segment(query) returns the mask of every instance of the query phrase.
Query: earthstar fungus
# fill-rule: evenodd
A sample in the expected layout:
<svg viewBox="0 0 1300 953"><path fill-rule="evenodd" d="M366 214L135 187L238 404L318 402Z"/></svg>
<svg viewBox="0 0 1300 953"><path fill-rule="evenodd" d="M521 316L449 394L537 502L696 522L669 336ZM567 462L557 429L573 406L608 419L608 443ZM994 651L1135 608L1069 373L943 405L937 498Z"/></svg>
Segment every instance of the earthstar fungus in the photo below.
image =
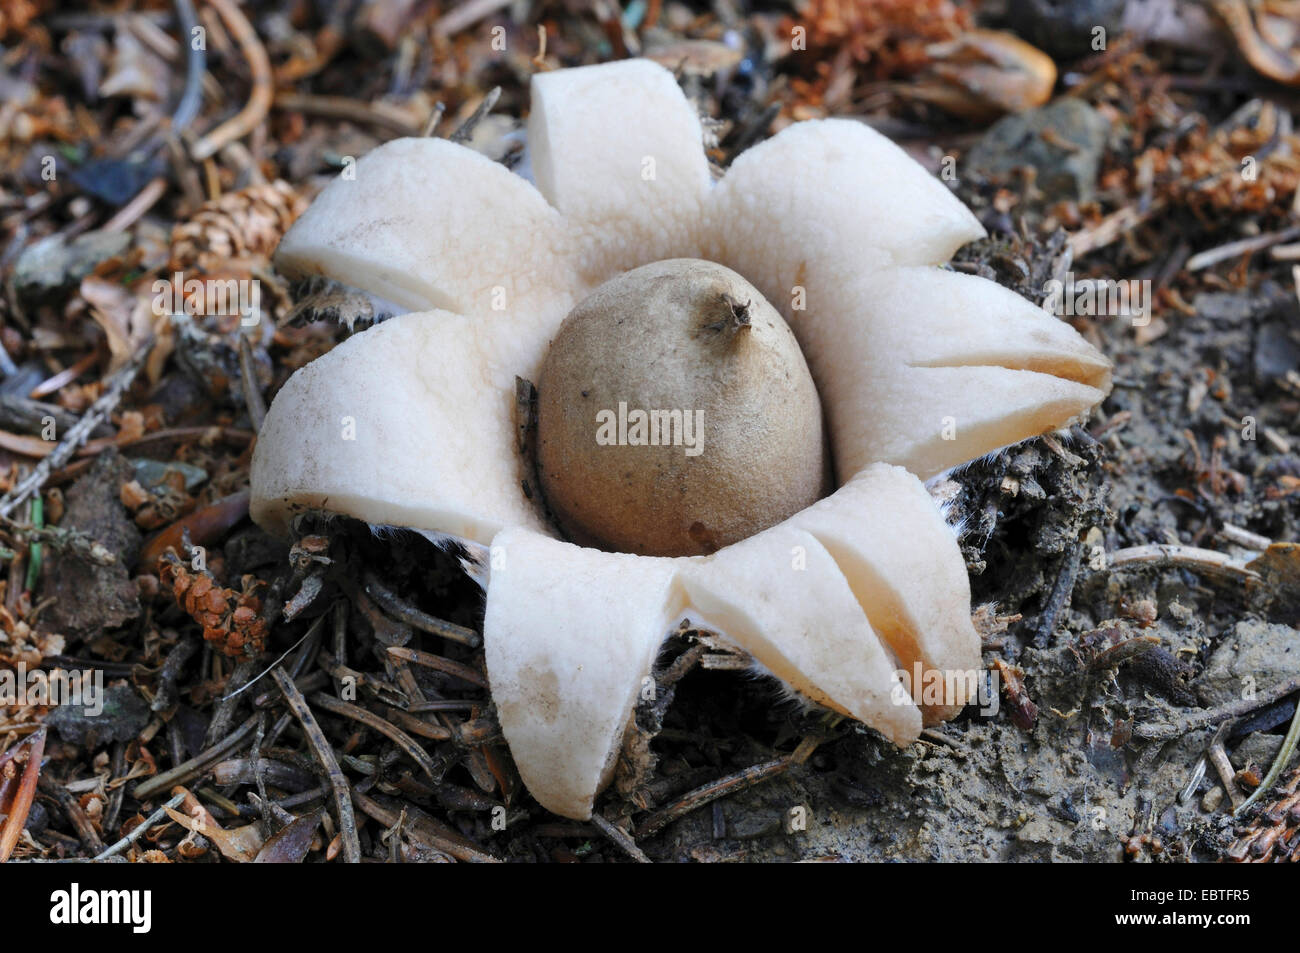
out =
<svg viewBox="0 0 1300 953"><path fill-rule="evenodd" d="M717 183L704 156L699 119L668 71L648 61L634 60L535 75L528 138L534 184L468 149L438 139L400 139L378 147L326 188L283 239L276 263L290 277L325 275L408 311L353 336L291 377L275 399L259 437L252 469L252 514L267 529L284 533L297 512L316 509L460 540L483 557L478 577L486 590L484 645L493 701L521 776L539 803L559 814L584 820L613 767L629 717L665 636L683 618L720 632L802 696L872 726L901 747L966 704L961 677L939 701L899 679L899 672L965 673L980 670L980 644L971 622L969 581L953 534L921 481L984 454L1066 424L1086 414L1110 389L1110 363L1069 327L998 284L938 267L983 229L967 209L893 143L856 121L799 122L740 155ZM632 269L671 259L697 259L731 268L777 309L797 338L825 415L837 490L805 508L708 556L643 556L568 543L522 486L532 466L519 451L514 417L516 376L536 383L564 317L605 282Z"/></svg>

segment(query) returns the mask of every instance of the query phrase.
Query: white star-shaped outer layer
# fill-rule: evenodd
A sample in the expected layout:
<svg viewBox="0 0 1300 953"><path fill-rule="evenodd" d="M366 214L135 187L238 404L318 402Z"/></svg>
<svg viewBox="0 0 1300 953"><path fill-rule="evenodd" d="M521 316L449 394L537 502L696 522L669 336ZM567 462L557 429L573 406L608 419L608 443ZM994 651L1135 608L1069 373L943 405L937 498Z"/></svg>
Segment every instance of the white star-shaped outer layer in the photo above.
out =
<svg viewBox="0 0 1300 953"><path fill-rule="evenodd" d="M636 60L535 75L527 137L536 186L470 150L438 139L401 139L379 147L325 189L283 240L276 263L290 277L325 275L412 311L352 337L290 378L272 404L254 454L252 511L259 524L282 533L299 510L320 509L490 546L484 633L487 671L502 727L524 782L544 807L583 820L612 771L632 711L666 633L683 617L716 629L793 688L820 704L870 724L900 746L959 710L981 661L964 564L953 536L919 480L1082 416L1108 392L1110 363L1068 326L994 283L936 267L984 231L966 208L894 144L860 123L832 119L798 123L740 156L720 183L711 181L697 116L668 72L649 61ZM834 494L778 525L708 557L669 559L607 553L563 542L521 488L528 475L515 428L515 377L536 380L548 343L572 305L602 282L630 268L665 258L709 258L742 273L782 312L800 340L828 416L840 487ZM898 671L957 675L940 702Z"/></svg>

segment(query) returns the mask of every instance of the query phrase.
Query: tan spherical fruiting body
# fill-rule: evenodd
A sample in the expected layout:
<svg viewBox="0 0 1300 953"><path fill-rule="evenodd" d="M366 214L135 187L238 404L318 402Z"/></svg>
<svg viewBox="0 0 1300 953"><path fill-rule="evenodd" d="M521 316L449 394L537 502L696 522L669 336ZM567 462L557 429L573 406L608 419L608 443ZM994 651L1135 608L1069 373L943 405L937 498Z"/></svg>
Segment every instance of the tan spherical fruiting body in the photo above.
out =
<svg viewBox="0 0 1300 953"><path fill-rule="evenodd" d="M550 347L538 383L538 468L545 499L561 526L576 542L616 551L667 556L707 554L752 535L795 514L828 492L828 452L817 391L794 335L776 310L741 275L713 262L675 258L637 268L601 285L568 315Z"/></svg>

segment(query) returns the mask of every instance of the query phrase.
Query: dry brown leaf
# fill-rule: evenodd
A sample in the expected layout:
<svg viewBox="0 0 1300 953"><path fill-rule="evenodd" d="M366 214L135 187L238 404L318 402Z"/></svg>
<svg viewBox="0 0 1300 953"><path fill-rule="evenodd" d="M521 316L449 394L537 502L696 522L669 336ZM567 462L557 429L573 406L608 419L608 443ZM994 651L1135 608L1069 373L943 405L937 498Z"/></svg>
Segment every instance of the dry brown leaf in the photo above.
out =
<svg viewBox="0 0 1300 953"><path fill-rule="evenodd" d="M301 863L309 851L324 816L324 811L319 809L314 812L297 818L267 840L255 859L254 863Z"/></svg>
<svg viewBox="0 0 1300 953"><path fill-rule="evenodd" d="M1300 624L1300 543L1280 542L1271 544L1263 554L1248 564L1246 568L1255 571L1263 578L1266 589L1271 598L1273 610L1285 624L1294 625Z"/></svg>
<svg viewBox="0 0 1300 953"><path fill-rule="evenodd" d="M214 844L224 857L235 862L244 863L253 862L265 841L255 823L228 831L220 827L212 816L204 809L198 818L188 816L172 808L165 808L168 815L178 824L192 832L202 835Z"/></svg>
<svg viewBox="0 0 1300 953"><path fill-rule="evenodd" d="M58 444L53 441L49 441L36 437L15 434L5 431L0 431L0 448L13 453L28 457L41 458L51 453Z"/></svg>
<svg viewBox="0 0 1300 953"><path fill-rule="evenodd" d="M91 307L91 315L105 333L110 349L110 362L108 370L110 374L121 368L150 336L155 321L150 297L145 294L136 294L116 283L92 275L83 280L79 292Z"/></svg>
<svg viewBox="0 0 1300 953"><path fill-rule="evenodd" d="M142 44L124 24L115 31L114 44L109 73L100 84L99 94L104 97L122 96L143 98L155 102L166 99L168 73L166 65Z"/></svg>

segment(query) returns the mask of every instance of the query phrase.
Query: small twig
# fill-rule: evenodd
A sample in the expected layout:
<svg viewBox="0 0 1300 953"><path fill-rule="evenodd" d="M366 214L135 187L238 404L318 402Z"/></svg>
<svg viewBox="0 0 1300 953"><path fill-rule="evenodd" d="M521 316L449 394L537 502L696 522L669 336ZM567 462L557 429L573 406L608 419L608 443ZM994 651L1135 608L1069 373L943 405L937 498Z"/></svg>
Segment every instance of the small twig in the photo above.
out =
<svg viewBox="0 0 1300 953"><path fill-rule="evenodd" d="M455 143L463 143L468 141L474 129L484 117L488 114L498 101L502 92L500 87L493 87L485 96L473 113L448 137L448 141Z"/></svg>
<svg viewBox="0 0 1300 953"><path fill-rule="evenodd" d="M1159 646L1159 639L1149 634L1127 639L1105 649L1087 663L1086 672L1090 680L1102 673L1114 671L1127 662Z"/></svg>
<svg viewBox="0 0 1300 953"><path fill-rule="evenodd" d="M168 816L169 809L173 810L179 807L184 800L186 795L182 793L176 795L157 809L127 835L98 854L93 858L96 862L106 860L120 853L140 839L152 827Z"/></svg>
<svg viewBox="0 0 1300 953"><path fill-rule="evenodd" d="M920 738L931 743L946 745L962 756L969 755L969 749L961 742L935 729L927 728L921 731Z"/></svg>
<svg viewBox="0 0 1300 953"><path fill-rule="evenodd" d="M30 809L34 799L40 772L46 737L46 728L42 727L24 742L28 749L27 761L11 801L5 822L0 829L0 864L7 862L18 842L25 827Z"/></svg>
<svg viewBox="0 0 1300 953"><path fill-rule="evenodd" d="M321 651L318 656L317 661L320 670L337 680L352 678L356 686L370 689L382 703L403 708L407 706L409 701L400 690L375 674L357 671L335 661L329 653Z"/></svg>
<svg viewBox="0 0 1300 953"><path fill-rule="evenodd" d="M407 811L403 806L395 823L386 828L380 836L381 842L387 844L389 849L389 863L400 863L400 845L403 829L408 824Z"/></svg>
<svg viewBox="0 0 1300 953"><path fill-rule="evenodd" d="M109 566L117 564L117 557L99 541L81 531L70 527L52 526L39 526L17 522L5 516L0 516L0 529L17 540L35 546L46 542L54 549L71 553L95 565Z"/></svg>
<svg viewBox="0 0 1300 953"><path fill-rule="evenodd" d="M538 39L538 52L533 56L531 61L538 70L546 70L547 68L545 61L547 46L547 33L545 23L540 23L537 25Z"/></svg>
<svg viewBox="0 0 1300 953"><path fill-rule="evenodd" d="M404 711L410 704L425 701L426 695L419 685L411 666L408 661L392 655L382 659L386 671L391 678L395 680L399 689L406 699L406 704L401 706Z"/></svg>
<svg viewBox="0 0 1300 953"><path fill-rule="evenodd" d="M261 817L266 830L271 830L271 813L268 806L269 798L267 792L262 746L266 736L266 711L259 712L257 727L251 747L248 760L251 764L254 783L258 794Z"/></svg>
<svg viewBox="0 0 1300 953"><path fill-rule="evenodd" d="M287 810L325 797L327 790L327 785L320 785L301 792L281 799L272 803L281 808Z"/></svg>
<svg viewBox="0 0 1300 953"><path fill-rule="evenodd" d="M207 749L187 761L136 785L132 793L137 800L146 801L177 784L183 784L204 773L212 766L226 758L248 741L256 728L258 715L254 714L218 744Z"/></svg>
<svg viewBox="0 0 1300 953"><path fill-rule="evenodd" d="M324 693L317 693L312 696L312 703L336 714L341 715L365 725L384 735L400 747L435 783L440 782L436 766L428 754L407 734L382 718L358 706L334 698Z"/></svg>
<svg viewBox="0 0 1300 953"><path fill-rule="evenodd" d="M168 187L167 178L159 176L149 182L100 229L104 232L120 232L132 225L163 197Z"/></svg>
<svg viewBox="0 0 1300 953"><path fill-rule="evenodd" d="M1049 433L1041 435L1040 439L1047 448L1071 467L1079 467L1085 463L1084 459L1065 448L1053 434Z"/></svg>
<svg viewBox="0 0 1300 953"><path fill-rule="evenodd" d="M252 84L249 100L239 113L209 132L193 145L190 153L197 162L208 159L228 144L250 133L265 121L273 99L273 75L268 55L255 30L242 11L233 0L209 0L239 44L248 63Z"/></svg>
<svg viewBox="0 0 1300 953"><path fill-rule="evenodd" d="M1185 804L1191 800L1205 775L1207 757L1203 755L1196 762L1185 785L1180 791L1177 798L1179 804Z"/></svg>
<svg viewBox="0 0 1300 953"><path fill-rule="evenodd" d="M451 729L424 721L400 708L389 706L386 713L395 722L401 725L403 729L413 734L433 740L443 741L450 740L453 736Z"/></svg>
<svg viewBox="0 0 1300 953"><path fill-rule="evenodd" d="M1253 805L1260 797L1274 786L1295 751L1300 740L1300 703L1298 703L1289 728L1277 755L1267 774L1252 794L1238 807L1234 810L1234 815L1239 815Z"/></svg>
<svg viewBox="0 0 1300 953"><path fill-rule="evenodd" d="M290 714L287 712L282 714L276 721L268 735L267 742L268 747L274 746L280 735L286 730L293 719Z"/></svg>
<svg viewBox="0 0 1300 953"><path fill-rule="evenodd" d="M47 776L42 776L38 782L39 789L56 801L60 809L71 824L82 844L92 856L104 851L104 845L78 801L64 785Z"/></svg>
<svg viewBox="0 0 1300 953"><path fill-rule="evenodd" d="M288 655L313 636L318 633L326 616L322 615L313 621L301 638L287 649L273 662L260 673L250 679L234 691L224 696L223 700L232 699L245 691L280 665ZM296 667L301 668L304 658L300 655L296 662Z"/></svg>
<svg viewBox="0 0 1300 953"><path fill-rule="evenodd" d="M298 112L334 119L342 119L379 127L403 137L419 136L421 130L408 115L382 103L375 103L343 97L289 93L280 93L275 99L275 108L279 110Z"/></svg>
<svg viewBox="0 0 1300 953"><path fill-rule="evenodd" d="M152 335L148 340L142 343L124 366L110 379L104 392L67 433L64 438L52 452L35 465L30 474L18 483L0 502L0 516L10 516L16 507L42 488L52 472L68 462L91 433L116 407L142 367L152 345Z"/></svg>
<svg viewBox="0 0 1300 953"><path fill-rule="evenodd" d="M696 642L680 654L657 679L659 691L670 688L693 670L708 650L706 645Z"/></svg>
<svg viewBox="0 0 1300 953"><path fill-rule="evenodd" d="M1164 210L1165 204L1164 200L1154 200L1144 210L1135 205L1126 206L1105 217L1095 226L1084 229L1071 235L1069 245L1076 261L1096 250L1112 243L1128 232L1142 224Z"/></svg>
<svg viewBox="0 0 1300 953"><path fill-rule="evenodd" d="M1075 541L1064 555L1051 591L1040 617L1033 639L1033 644L1040 648L1046 646L1055 629L1060 614L1069 603L1072 595L1082 555L1082 546Z"/></svg>
<svg viewBox="0 0 1300 953"><path fill-rule="evenodd" d="M225 735L234 720L238 703L238 692L232 690L219 698L205 736L205 744L210 746L216 743L217 739ZM240 688L251 680L256 671L257 661L253 659L245 659L237 664L228 679L226 687Z"/></svg>
<svg viewBox="0 0 1300 953"><path fill-rule="evenodd" d="M193 0L174 0L182 38L186 51L186 81L182 94L172 115L171 130L174 135L186 129L198 114L202 103L202 82L206 67L206 48L204 44L194 42L194 34L198 21Z"/></svg>
<svg viewBox="0 0 1300 953"><path fill-rule="evenodd" d="M502 737L500 726L495 717L488 715L483 715L456 725L456 734L464 745L471 747L479 747L497 740Z"/></svg>
<svg viewBox="0 0 1300 953"><path fill-rule="evenodd" d="M359 863L361 858L359 841L348 782L339 766L333 750L320 728L310 707L305 699L284 670L276 668L273 675L292 712L299 720L312 751L324 769L333 794L336 812L343 843L343 855L347 863Z"/></svg>
<svg viewBox="0 0 1300 953"><path fill-rule="evenodd" d="M433 712L469 710L484 705L482 701L467 699L440 699L410 704L406 708L407 713L416 714Z"/></svg>
<svg viewBox="0 0 1300 953"><path fill-rule="evenodd" d="M1236 701L1211 710L1202 710L1183 717L1172 723L1152 723L1139 725L1134 728L1134 736L1144 740L1166 740L1180 736L1190 731L1228 719L1240 717L1272 703L1300 689L1300 676L1296 676L1256 693L1255 697Z"/></svg>
<svg viewBox="0 0 1300 953"><path fill-rule="evenodd" d="M110 784L111 790L107 807L104 812L101 827L105 832L117 829L117 824L126 790L126 783L120 783L115 786ZM124 741L119 741L114 744L111 763L110 778L121 778L126 772L126 766L125 757L126 745Z"/></svg>
<svg viewBox="0 0 1300 953"><path fill-rule="evenodd" d="M765 780L782 774L793 765L795 754L746 768L734 774L707 784L687 793L672 804L656 811L638 825L633 834L636 840L643 841L653 836L669 824L690 813L724 796L741 792Z"/></svg>
<svg viewBox="0 0 1300 953"><path fill-rule="evenodd" d="M288 791L302 791L319 785L321 780L314 764L278 760L263 753L268 746L264 741L260 751L255 743L246 756L226 760L214 766L212 774L213 783L221 788L229 785L254 784L259 775L271 786ZM283 696L276 690L277 701L283 701Z"/></svg>
<svg viewBox="0 0 1300 953"><path fill-rule="evenodd" d="M165 146L168 158L178 183L184 196L184 207L191 213L199 208L204 202L202 187L198 174L179 136L169 130L165 136Z"/></svg>
<svg viewBox="0 0 1300 953"><path fill-rule="evenodd" d="M53 404L27 399L17 394L0 394L0 427L30 435L38 435L46 423L45 418L53 417L59 433L68 430L77 422L78 417ZM93 435L104 437L111 437L111 428L103 427Z"/></svg>
<svg viewBox="0 0 1300 953"><path fill-rule="evenodd" d="M646 864L652 863L649 857L640 849L631 835L622 828L610 821L598 812L593 812L591 820L596 827L612 842L636 862Z"/></svg>
<svg viewBox="0 0 1300 953"><path fill-rule="evenodd" d="M1237 526L1225 523L1218 531L1218 535L1225 541L1248 549L1260 551L1267 550L1273 541L1266 537Z"/></svg>
<svg viewBox="0 0 1300 953"><path fill-rule="evenodd" d="M442 118L445 112L446 107L442 101L438 101L435 105L425 125L422 130L421 137L426 138L433 137Z"/></svg>
<svg viewBox="0 0 1300 953"><path fill-rule="evenodd" d="M153 712L161 712L171 708L176 701L176 683L189 659L194 655L199 646L199 639L192 636L180 640L169 652L165 658L159 672L157 687L151 707Z"/></svg>
<svg viewBox="0 0 1300 953"><path fill-rule="evenodd" d="M1237 582L1258 583L1262 577L1242 563L1220 552L1181 545L1151 544L1118 550L1110 554L1105 567L1109 570L1153 567L1158 568L1169 567L1187 569Z"/></svg>
<svg viewBox="0 0 1300 953"><path fill-rule="evenodd" d="M456 6L440 17L434 24L433 31L437 36L448 37L472 25L492 13L509 5L512 0L469 0Z"/></svg>
<svg viewBox="0 0 1300 953"><path fill-rule="evenodd" d="M428 652L390 645L386 652L397 658L454 676L477 686L487 688L487 679L479 672L467 665Z"/></svg>
<svg viewBox="0 0 1300 953"><path fill-rule="evenodd" d="M478 648L482 643L481 637L471 629L433 617L408 604L389 589L372 573L366 572L364 579L365 591L384 611L412 627L428 633L462 643L472 648Z"/></svg>
<svg viewBox="0 0 1300 953"><path fill-rule="evenodd" d="M96 348L79 360L48 378L31 390L27 395L27 401L36 401L51 394L55 393L76 380L91 369L94 365L100 361L104 354L102 349Z"/></svg>
<svg viewBox="0 0 1300 953"><path fill-rule="evenodd" d="M332 658L341 665L347 658L348 613L342 600L336 604L331 612L332 620ZM335 680L335 693L341 693L342 686L341 677L331 673L331 677ZM331 653L320 652L321 658L330 658Z"/></svg>
<svg viewBox="0 0 1300 953"><path fill-rule="evenodd" d="M250 792L248 796L254 807L263 813L264 817L273 818L280 828L288 827L289 825L301 820L305 823L309 818L305 817L300 819L274 801L264 799L258 795ZM318 814L314 823L318 825L321 819ZM263 821L270 826L270 821Z"/></svg>
<svg viewBox="0 0 1300 953"><path fill-rule="evenodd" d="M1238 240L1197 254L1188 259L1184 266L1184 272L1194 272L1212 266L1222 261L1259 251L1290 240L1300 235L1300 226L1294 226L1281 231Z"/></svg>
<svg viewBox="0 0 1300 953"><path fill-rule="evenodd" d="M185 760L184 743L179 719L173 718L166 722L165 730L169 756L173 764L177 764Z"/></svg>
<svg viewBox="0 0 1300 953"><path fill-rule="evenodd" d="M444 835L433 827L433 819L412 809L410 813L412 820L407 829L408 835L426 847L448 855L460 861L482 863L497 863L499 859L481 850L464 838ZM394 825L399 814L386 808L354 787L351 796L357 807L367 815L390 828Z"/></svg>
<svg viewBox="0 0 1300 953"><path fill-rule="evenodd" d="M239 334L239 362L242 392L254 432L260 432L267 412L267 408L258 383L252 348L247 336Z"/></svg>
<svg viewBox="0 0 1300 953"><path fill-rule="evenodd" d="M1217 772L1235 811L1239 808L1244 798L1235 780L1235 770L1227 755L1223 742L1232 721L1224 721L1216 731L1207 750L1207 758Z"/></svg>

